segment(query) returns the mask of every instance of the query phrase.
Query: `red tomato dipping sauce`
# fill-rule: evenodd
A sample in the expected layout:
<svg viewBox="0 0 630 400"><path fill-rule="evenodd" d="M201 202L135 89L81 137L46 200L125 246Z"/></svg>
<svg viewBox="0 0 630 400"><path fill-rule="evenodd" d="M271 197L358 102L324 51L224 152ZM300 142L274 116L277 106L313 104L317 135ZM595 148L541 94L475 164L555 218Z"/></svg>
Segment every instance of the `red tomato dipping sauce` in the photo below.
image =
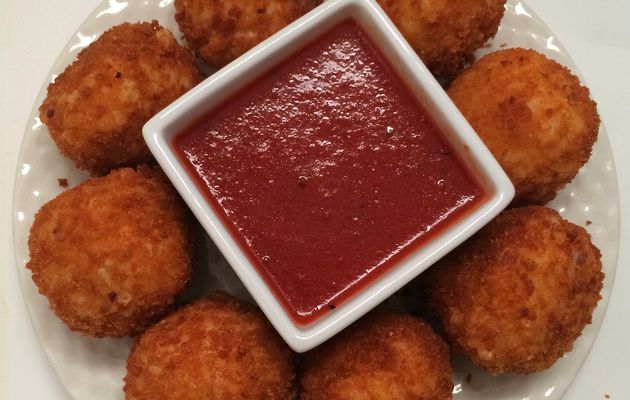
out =
<svg viewBox="0 0 630 400"><path fill-rule="evenodd" d="M430 239L445 226L455 221L478 204L484 194L481 187L455 156L443 136L368 37L355 22L348 20L329 31L208 113L174 138L173 147L191 175L241 247L296 323L306 325L344 302Z"/></svg>

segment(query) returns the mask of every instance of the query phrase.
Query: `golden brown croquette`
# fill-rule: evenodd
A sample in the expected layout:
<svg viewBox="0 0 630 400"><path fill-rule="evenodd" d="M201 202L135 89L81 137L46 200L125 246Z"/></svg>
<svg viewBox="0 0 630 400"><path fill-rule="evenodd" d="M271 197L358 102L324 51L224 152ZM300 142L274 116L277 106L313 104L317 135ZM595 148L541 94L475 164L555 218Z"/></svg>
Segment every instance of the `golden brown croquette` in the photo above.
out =
<svg viewBox="0 0 630 400"><path fill-rule="evenodd" d="M185 287L191 275L192 239L188 211L176 192L160 171L140 166L137 172L132 169L117 170L104 177L95 178L64 192L44 205L36 215L29 236L30 261L26 264L41 294L47 297L51 308L70 329L94 337L123 336L140 332L164 314L174 304L174 299Z"/></svg>
<svg viewBox="0 0 630 400"><path fill-rule="evenodd" d="M211 66L219 68L224 66L315 7L322 0L250 0L246 1L230 0L175 0L176 13L175 17L180 29L195 52Z"/></svg>
<svg viewBox="0 0 630 400"><path fill-rule="evenodd" d="M196 302L176 312L145 332L134 345L128 359L124 390L126 400L194 400L205 399L224 400L241 399L264 400L291 400L295 399L293 354L258 309L247 303L236 299L222 292L216 292L207 299Z"/></svg>
<svg viewBox="0 0 630 400"><path fill-rule="evenodd" d="M600 252L591 242L590 236L584 229L562 219L556 211L538 206L506 210L472 238L423 274L428 306L441 321L446 337L454 349L470 357L476 364L495 374L507 372L530 373L547 369L560 357L570 350L585 326L591 322L591 315L599 300L604 275L601 270Z"/></svg>
<svg viewBox="0 0 630 400"><path fill-rule="evenodd" d="M444 400L452 398L452 370L450 365L448 347L440 337L436 335L428 325L421 320L408 315L403 315L388 311L379 310L368 315L329 341L307 354L300 365L300 378L301 400L346 400L350 399L415 400Z"/></svg>
<svg viewBox="0 0 630 400"><path fill-rule="evenodd" d="M48 94L39 111L41 121L48 127L51 136L64 156L74 161L77 167L96 175L103 175L112 169L154 162L152 157L142 137L141 130L143 125L155 114L198 83L202 79L191 54L177 43L171 33L154 21L134 24L124 23L108 30L79 54L77 60L55 79L48 87Z"/></svg>
<svg viewBox="0 0 630 400"><path fill-rule="evenodd" d="M505 0L377 0L412 47L435 76L445 80L452 79L468 62L472 60L473 52L484 45L487 41L495 35L504 13Z"/></svg>
<svg viewBox="0 0 630 400"><path fill-rule="evenodd" d="M510 49L489 54L477 62L454 81L447 93L488 147L513 182L517 193L512 205L544 204L553 199L558 191L574 178L578 171L589 159L593 145L597 138L600 122L595 103L590 98L588 89L580 85L579 79L563 66L532 50Z"/></svg>

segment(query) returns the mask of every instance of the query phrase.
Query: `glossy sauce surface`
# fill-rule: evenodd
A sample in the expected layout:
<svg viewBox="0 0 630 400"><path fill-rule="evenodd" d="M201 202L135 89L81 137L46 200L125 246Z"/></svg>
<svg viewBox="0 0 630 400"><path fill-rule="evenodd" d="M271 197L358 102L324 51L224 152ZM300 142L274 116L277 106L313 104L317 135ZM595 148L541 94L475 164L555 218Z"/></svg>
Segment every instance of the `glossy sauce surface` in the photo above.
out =
<svg viewBox="0 0 630 400"><path fill-rule="evenodd" d="M429 118L359 26L351 21L346 21L311 43L176 136L173 146L206 197L221 216L237 241L296 322L305 324L333 309L397 263L400 259L435 235L440 229L476 204L483 192L453 153Z"/></svg>

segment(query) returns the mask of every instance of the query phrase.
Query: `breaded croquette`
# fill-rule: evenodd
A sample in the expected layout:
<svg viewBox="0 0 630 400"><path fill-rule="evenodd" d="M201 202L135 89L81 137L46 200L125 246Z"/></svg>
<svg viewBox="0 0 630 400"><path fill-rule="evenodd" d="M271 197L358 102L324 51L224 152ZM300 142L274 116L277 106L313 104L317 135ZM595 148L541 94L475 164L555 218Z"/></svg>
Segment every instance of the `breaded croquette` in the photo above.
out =
<svg viewBox="0 0 630 400"><path fill-rule="evenodd" d="M246 1L230 0L175 0L176 13L175 17L180 29L195 52L210 65L217 68L224 66L298 18L305 14L319 4L323 0L250 0Z"/></svg>
<svg viewBox="0 0 630 400"><path fill-rule="evenodd" d="M300 375L301 400L371 399L394 400L444 400L452 398L452 372L447 344L424 322L411 316L380 310L368 315L329 341L307 354L300 365Z"/></svg>
<svg viewBox="0 0 630 400"><path fill-rule="evenodd" d="M468 356L481 367L495 374L507 372L530 373L547 369L572 348L574 342L591 319L593 311L599 300L604 276L601 269L600 252L591 242L590 236L584 229L562 219L555 210L537 206L506 210L472 238L423 274L428 306L442 323L445 336L455 350Z"/></svg>
<svg viewBox="0 0 630 400"><path fill-rule="evenodd" d="M95 178L64 192L44 205L36 215L29 236L30 261L26 264L41 294L47 297L51 308L70 329L94 337L121 336L139 333L170 309L176 297L185 287L191 276L192 243L189 213L178 195L160 171L141 166L137 172L132 169L119 169L102 178Z"/></svg>
<svg viewBox="0 0 630 400"><path fill-rule="evenodd" d="M473 52L482 46L496 34L504 12L505 0L377 0L418 55L436 77L445 80L452 79L466 64L472 60Z"/></svg>
<svg viewBox="0 0 630 400"><path fill-rule="evenodd" d="M553 199L558 191L574 178L578 171L589 159L593 145L597 138L600 122L595 103L590 98L588 89L580 85L579 79L563 66L532 50L510 49L493 53L483 57L454 81L448 92L451 98L494 155L514 184L517 193L512 205L543 204Z"/></svg>
<svg viewBox="0 0 630 400"><path fill-rule="evenodd" d="M202 79L190 53L178 44L171 33L154 21L150 23L122 24L108 30L79 54L77 60L71 65L48 86L48 94L39 111L41 120L48 128L51 136L63 155L75 162L76 166L95 175L103 175L113 169L121 167L134 167L142 163L152 163L153 159L142 137L141 128L151 117L194 86Z"/></svg>
<svg viewBox="0 0 630 400"><path fill-rule="evenodd" d="M261 312L255 307L221 292L216 292L207 299L195 302L178 311L147 330L134 345L128 359L124 390L126 400L196 400L203 399L226 400L238 399L267 400L291 400L295 399L293 353L280 338Z"/></svg>

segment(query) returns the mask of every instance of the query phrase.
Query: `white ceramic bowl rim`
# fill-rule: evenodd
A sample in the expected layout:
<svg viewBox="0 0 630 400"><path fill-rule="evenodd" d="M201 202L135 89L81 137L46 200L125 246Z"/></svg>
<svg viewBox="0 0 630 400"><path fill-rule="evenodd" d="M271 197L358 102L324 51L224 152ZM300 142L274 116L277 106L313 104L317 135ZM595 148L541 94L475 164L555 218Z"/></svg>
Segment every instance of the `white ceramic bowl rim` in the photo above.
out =
<svg viewBox="0 0 630 400"><path fill-rule="evenodd" d="M508 205L514 194L513 186L494 158L383 11L374 0L329 0L271 37L207 79L151 119L143 128L144 138L162 168L263 311L285 341L297 352L306 351L320 344L359 318L395 292L486 224ZM415 251L361 291L329 313L306 326L300 326L294 322L234 239L195 184L171 147L171 138L227 98L312 40L349 18L353 19L365 30L405 83L432 117L456 153L480 181L489 195L473 210L450 225L428 243Z"/></svg>

